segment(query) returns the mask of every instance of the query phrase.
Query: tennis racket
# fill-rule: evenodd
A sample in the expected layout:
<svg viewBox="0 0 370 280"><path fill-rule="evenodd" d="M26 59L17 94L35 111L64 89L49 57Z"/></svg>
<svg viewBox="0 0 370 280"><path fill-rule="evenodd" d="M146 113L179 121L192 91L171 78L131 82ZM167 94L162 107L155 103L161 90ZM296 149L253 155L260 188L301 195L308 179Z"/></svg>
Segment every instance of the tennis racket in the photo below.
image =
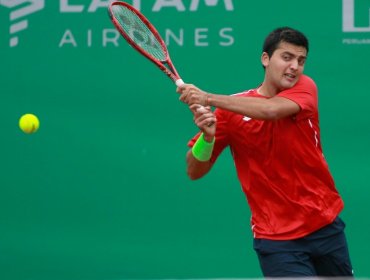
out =
<svg viewBox="0 0 370 280"><path fill-rule="evenodd" d="M132 6L122 1L112 1L108 7L108 12L111 20L117 30L130 45L141 54L152 62L174 82L176 86L180 86L184 84L183 80L182 80L172 62L166 45L159 33L156 29L143 14ZM207 111L203 106L199 105L198 110ZM210 122L208 126L212 126L214 122Z"/></svg>
<svg viewBox="0 0 370 280"><path fill-rule="evenodd" d="M143 14L132 6L122 1L112 1L108 7L108 14L115 27L127 42L136 50L152 62L176 84L176 86L180 86L184 84L184 82L181 78L171 60L166 44L155 28ZM204 107L198 104L198 111L207 111ZM212 126L215 122L210 122L207 126Z"/></svg>
<svg viewBox="0 0 370 280"><path fill-rule="evenodd" d="M124 2L118 1L114 1L109 4L108 8L109 16L115 27L128 43L136 50L152 62L161 70L178 86L184 84L183 80L181 79L170 58L166 45L156 29L143 14L132 6Z"/></svg>

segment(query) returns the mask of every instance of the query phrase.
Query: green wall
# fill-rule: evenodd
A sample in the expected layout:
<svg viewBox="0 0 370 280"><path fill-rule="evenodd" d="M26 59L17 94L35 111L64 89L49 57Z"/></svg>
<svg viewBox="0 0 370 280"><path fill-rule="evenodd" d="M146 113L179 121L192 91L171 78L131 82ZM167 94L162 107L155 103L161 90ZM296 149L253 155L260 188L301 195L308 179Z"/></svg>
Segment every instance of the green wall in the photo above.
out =
<svg viewBox="0 0 370 280"><path fill-rule="evenodd" d="M197 131L188 108L180 102L171 81L120 39L114 44L111 39L116 35L107 15L107 1L78 0L52 1L27 1L13 7L3 0L0 9L0 113L2 126L0 141L0 279L117 279L152 278L256 278L262 276L252 246L252 238L249 226L250 213L236 176L230 154L225 152L207 177L195 182L188 179L185 173L186 142ZM210 1L165 1L144 0L135 2L163 35L167 32L179 35L183 31L183 42L179 43L171 37L168 43L172 58L184 80L211 92L230 94L257 86L264 76L260 61L262 39L275 27L287 25L301 30L310 38L311 47L305 72L315 79L319 89L319 105L324 152L346 207L341 215L347 224L347 233L353 264L358 277L370 277L369 254L370 223L368 202L370 197L368 177L370 171L369 156L370 49L369 0L329 1L249 1L241 0L219 1L213 8ZM18 120L24 113L35 113L42 123L37 134L25 135L18 127ZM343 32L343 5L347 16L354 15L354 31ZM28 24L27 28L16 32L9 27L22 21ZM34 13L21 15L33 4ZM355 8L352 14L347 6L353 2ZM225 3L232 3L232 9L227 11ZM194 11L189 8L198 2L199 6ZM156 10L161 3L168 6ZM223 30L228 37L219 35Z"/></svg>

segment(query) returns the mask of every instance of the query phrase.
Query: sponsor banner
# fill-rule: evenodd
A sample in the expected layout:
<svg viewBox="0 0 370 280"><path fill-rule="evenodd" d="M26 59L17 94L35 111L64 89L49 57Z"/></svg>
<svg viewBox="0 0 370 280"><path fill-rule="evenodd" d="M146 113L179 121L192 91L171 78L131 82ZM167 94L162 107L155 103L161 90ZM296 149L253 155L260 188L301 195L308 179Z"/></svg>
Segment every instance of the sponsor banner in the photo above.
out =
<svg viewBox="0 0 370 280"><path fill-rule="evenodd" d="M342 24L343 38L342 43L346 45L370 45L370 0L342 0Z"/></svg>
<svg viewBox="0 0 370 280"><path fill-rule="evenodd" d="M0 0L0 5L9 11L8 23L3 19L4 25L8 25L8 46L11 48L24 46L23 34L33 31L35 18L42 18L44 23L56 24L54 33L48 41L53 42L54 46L59 48L70 47L92 47L96 46L111 47L119 47L121 38L107 18L104 22L100 14L105 13L110 1L94 0L87 1L71 0L59 0L57 7L54 2L42 0ZM222 47L230 47L235 43L234 28L228 24L235 9L233 0L193 0L189 1L177 0L161 0L151 1L134 0L126 1L139 10L144 10L148 18L158 18L158 14L169 14L168 26L163 27L160 31L167 44L175 44L181 47L191 40L193 45L199 47L206 47L210 45L211 36L216 44ZM173 21L177 14L189 14L201 19L215 12L219 15L217 29L210 30L210 26L201 25L197 26L192 23L180 26ZM91 18L92 14L99 14L100 25L96 23L96 18ZM222 15L228 14L229 18ZM55 23L54 19L59 19ZM191 30L186 27L191 26Z"/></svg>

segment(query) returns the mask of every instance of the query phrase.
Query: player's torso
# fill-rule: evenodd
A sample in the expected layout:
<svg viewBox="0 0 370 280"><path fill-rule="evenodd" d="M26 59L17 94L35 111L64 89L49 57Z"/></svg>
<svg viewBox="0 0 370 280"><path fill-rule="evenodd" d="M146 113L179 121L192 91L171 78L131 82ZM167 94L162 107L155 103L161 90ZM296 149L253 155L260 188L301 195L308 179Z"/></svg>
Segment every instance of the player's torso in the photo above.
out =
<svg viewBox="0 0 370 280"><path fill-rule="evenodd" d="M288 156L293 158L298 157L298 158L307 157L313 153L321 153L320 137L317 119L312 118L308 119L300 119L298 120L294 117L290 117L271 121L251 119L250 117L236 114L233 114L228 121L228 125L230 140L230 146L235 156L246 157L246 160L252 158L263 161L276 157L282 160Z"/></svg>

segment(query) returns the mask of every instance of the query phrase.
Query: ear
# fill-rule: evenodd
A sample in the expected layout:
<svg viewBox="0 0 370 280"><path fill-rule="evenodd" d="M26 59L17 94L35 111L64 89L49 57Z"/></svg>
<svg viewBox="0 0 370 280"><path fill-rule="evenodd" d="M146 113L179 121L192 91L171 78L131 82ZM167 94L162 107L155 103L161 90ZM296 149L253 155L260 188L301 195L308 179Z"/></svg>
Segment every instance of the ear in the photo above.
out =
<svg viewBox="0 0 370 280"><path fill-rule="evenodd" d="M267 67L269 63L270 58L268 54L266 53L268 52L263 52L261 56L261 62L263 66L263 67Z"/></svg>

